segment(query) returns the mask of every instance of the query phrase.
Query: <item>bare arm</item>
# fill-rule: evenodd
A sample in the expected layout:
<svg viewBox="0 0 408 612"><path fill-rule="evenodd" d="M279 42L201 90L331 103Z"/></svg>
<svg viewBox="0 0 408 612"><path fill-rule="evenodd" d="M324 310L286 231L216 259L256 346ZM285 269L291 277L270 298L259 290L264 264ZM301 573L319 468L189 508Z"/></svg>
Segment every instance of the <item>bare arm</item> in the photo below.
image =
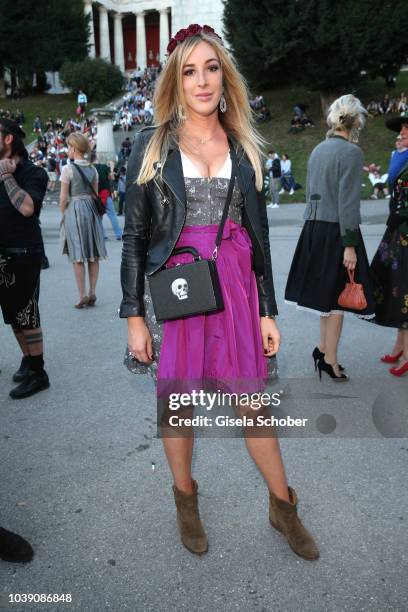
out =
<svg viewBox="0 0 408 612"><path fill-rule="evenodd" d="M66 208L69 200L69 184L64 182L61 182L60 201L60 209L62 214L64 214Z"/></svg>

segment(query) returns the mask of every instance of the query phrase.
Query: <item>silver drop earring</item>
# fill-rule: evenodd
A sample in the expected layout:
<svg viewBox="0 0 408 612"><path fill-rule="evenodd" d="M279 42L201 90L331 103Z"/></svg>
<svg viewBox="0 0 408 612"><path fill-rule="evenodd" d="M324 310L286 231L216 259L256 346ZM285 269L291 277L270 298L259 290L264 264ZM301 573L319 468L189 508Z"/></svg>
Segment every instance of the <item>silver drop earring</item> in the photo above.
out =
<svg viewBox="0 0 408 612"><path fill-rule="evenodd" d="M227 109L226 99L225 98L224 93L222 93L219 104L220 111L223 113L225 113Z"/></svg>
<svg viewBox="0 0 408 612"><path fill-rule="evenodd" d="M178 107L178 119L180 123L184 122L186 119L186 117L183 106L180 104Z"/></svg>

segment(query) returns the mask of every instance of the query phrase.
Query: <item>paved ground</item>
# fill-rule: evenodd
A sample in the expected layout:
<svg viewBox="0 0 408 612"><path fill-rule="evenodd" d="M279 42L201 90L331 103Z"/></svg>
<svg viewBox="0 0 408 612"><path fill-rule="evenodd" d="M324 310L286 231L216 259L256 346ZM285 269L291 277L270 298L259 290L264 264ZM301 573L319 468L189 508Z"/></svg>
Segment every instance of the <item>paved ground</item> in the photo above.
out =
<svg viewBox="0 0 408 612"><path fill-rule="evenodd" d="M96 309L74 310L76 295L71 267L59 253L57 205L47 202L42 218L46 249L52 266L42 274L41 307L51 388L33 398L16 403L8 399L12 374L21 359L9 329L0 327L0 356L1 524L24 535L34 544L35 560L26 567L0 564L0 607L12 610L133 611L264 611L284 612L399 611L408 610L407 561L407 438L336 438L282 439L282 447L290 483L298 490L300 514L319 542L322 558L315 564L298 559L267 522L267 490L248 457L241 439L198 439L193 470L199 483L201 512L210 540L210 552L200 559L188 553L178 541L169 473L159 440L155 438L155 407L153 385L149 379L133 377L121 364L126 339L124 322L116 316L120 298L119 267L121 246L110 231L109 260L102 264ZM281 376L314 380L315 390L334 390L329 381L320 387L309 355L317 340L318 319L282 303L284 286L301 223L302 204L269 211L273 260L283 342L279 362ZM393 333L352 318L346 320L340 359L348 365L354 380L369 379L380 389L390 380L385 367L378 362L378 355L392 347ZM363 230L370 258L382 234L387 203L365 203ZM72 604L7 604L9 593L72 593Z"/></svg>

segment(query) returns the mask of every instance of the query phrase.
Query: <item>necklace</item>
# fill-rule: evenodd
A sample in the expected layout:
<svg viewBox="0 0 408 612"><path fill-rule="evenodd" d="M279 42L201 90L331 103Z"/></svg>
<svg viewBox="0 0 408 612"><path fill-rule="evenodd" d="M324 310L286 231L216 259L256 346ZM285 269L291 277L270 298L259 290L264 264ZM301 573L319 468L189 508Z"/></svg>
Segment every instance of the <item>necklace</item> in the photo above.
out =
<svg viewBox="0 0 408 612"><path fill-rule="evenodd" d="M202 146L213 140L215 136L215 131L210 138L202 138L198 136L193 136L184 131L181 135L184 139L190 140L191 143L194 139L198 140L198 145ZM193 144L190 146L194 146Z"/></svg>

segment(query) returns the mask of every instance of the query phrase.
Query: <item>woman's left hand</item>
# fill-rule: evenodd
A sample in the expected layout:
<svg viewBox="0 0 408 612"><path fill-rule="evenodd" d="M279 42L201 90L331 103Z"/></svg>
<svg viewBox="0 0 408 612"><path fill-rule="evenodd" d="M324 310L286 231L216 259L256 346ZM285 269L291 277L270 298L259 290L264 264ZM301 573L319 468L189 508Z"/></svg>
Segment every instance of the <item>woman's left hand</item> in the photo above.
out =
<svg viewBox="0 0 408 612"><path fill-rule="evenodd" d="M280 333L275 321L267 317L260 317L260 325L262 340L263 341L264 355L266 357L271 357L276 354L279 350L280 344Z"/></svg>

